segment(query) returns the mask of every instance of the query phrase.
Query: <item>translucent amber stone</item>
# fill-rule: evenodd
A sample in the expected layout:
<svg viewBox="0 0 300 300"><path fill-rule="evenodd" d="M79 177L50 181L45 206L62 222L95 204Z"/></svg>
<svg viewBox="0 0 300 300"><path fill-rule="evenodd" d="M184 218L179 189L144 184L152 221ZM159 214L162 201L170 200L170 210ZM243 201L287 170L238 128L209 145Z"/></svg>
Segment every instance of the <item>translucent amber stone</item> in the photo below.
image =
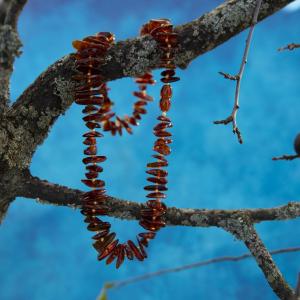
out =
<svg viewBox="0 0 300 300"><path fill-rule="evenodd" d="M157 120L159 120L165 122L171 122L171 120L167 117L162 115L158 117L157 116Z"/></svg>
<svg viewBox="0 0 300 300"><path fill-rule="evenodd" d="M133 95L141 99L143 99L147 101L153 101L153 97L150 96L142 92L138 92L136 91L132 93L134 94Z"/></svg>
<svg viewBox="0 0 300 300"><path fill-rule="evenodd" d="M146 203L147 206L151 208L159 210L163 212L167 211L166 210L166 205L162 202L155 200L148 200Z"/></svg>
<svg viewBox="0 0 300 300"><path fill-rule="evenodd" d="M152 156L152 157L158 159L158 160L167 162L166 158L164 156L155 154L153 155ZM157 139L160 140L162 140L165 141L169 139ZM163 142L166 143L168 144L168 142ZM173 141L171 140L170 140L171 142Z"/></svg>
<svg viewBox="0 0 300 300"><path fill-rule="evenodd" d="M148 195L145 197L149 198L160 199L166 198L166 195L164 193L160 192L155 192L147 194Z"/></svg>
<svg viewBox="0 0 300 300"><path fill-rule="evenodd" d="M168 162L164 161L159 161L161 162L156 162L148 163L147 166L149 168L155 168L168 166Z"/></svg>
<svg viewBox="0 0 300 300"><path fill-rule="evenodd" d="M104 189L98 189L94 190L87 192L82 195L81 199L85 201L86 200L92 200L98 197L100 197L102 200L103 194L107 191Z"/></svg>
<svg viewBox="0 0 300 300"><path fill-rule="evenodd" d="M171 77L175 75L175 71L173 70L165 70L161 72L161 76L164 77Z"/></svg>
<svg viewBox="0 0 300 300"><path fill-rule="evenodd" d="M96 172L91 171L87 173L85 173L86 178L89 179L94 179L98 177L98 173Z"/></svg>
<svg viewBox="0 0 300 300"><path fill-rule="evenodd" d="M82 99L78 99L78 97L75 101L76 104L81 105L101 105L101 104L103 100L103 98L101 97L91 97L93 98Z"/></svg>
<svg viewBox="0 0 300 300"><path fill-rule="evenodd" d="M135 112L139 114L146 114L147 112L147 110L141 107L135 107L134 113Z"/></svg>
<svg viewBox="0 0 300 300"><path fill-rule="evenodd" d="M109 230L106 230L102 231L93 236L92 239L97 240L98 240L103 237L107 236L109 234Z"/></svg>
<svg viewBox="0 0 300 300"><path fill-rule="evenodd" d="M90 231L94 231L92 232L96 231L107 230L109 229L111 225L107 222L103 222L99 224L95 224L93 223L89 224L87 228ZM107 237L106 237L104 238L109 238Z"/></svg>
<svg viewBox="0 0 300 300"><path fill-rule="evenodd" d="M89 187L94 188L100 188L105 186L105 182L101 180L88 180L85 179L81 180L83 183Z"/></svg>
<svg viewBox="0 0 300 300"><path fill-rule="evenodd" d="M125 255L125 246L123 245L119 245L118 254L116 265L117 270L118 269L124 261Z"/></svg>
<svg viewBox="0 0 300 300"><path fill-rule="evenodd" d="M169 189L164 185L148 185L150 186L145 186L144 189L150 191L166 191Z"/></svg>
<svg viewBox="0 0 300 300"><path fill-rule="evenodd" d="M82 113L87 114L92 113L90 112L94 112L98 110L96 106L92 105L87 105L82 111Z"/></svg>
<svg viewBox="0 0 300 300"><path fill-rule="evenodd" d="M130 248L137 259L141 261L145 258L144 257L137 247L136 246L131 240L128 240L127 243Z"/></svg>
<svg viewBox="0 0 300 300"><path fill-rule="evenodd" d="M98 123L92 122L86 122L86 124L85 124L88 128L92 130L96 128L100 128L100 125Z"/></svg>
<svg viewBox="0 0 300 300"><path fill-rule="evenodd" d="M172 123L168 122L160 122L160 123L156 125L153 129L156 131L156 130L160 130L173 127Z"/></svg>
<svg viewBox="0 0 300 300"><path fill-rule="evenodd" d="M102 136L104 135L99 132L95 131L91 131L89 132L84 134L83 137L104 137Z"/></svg>
<svg viewBox="0 0 300 300"><path fill-rule="evenodd" d="M141 212L141 216L146 217L154 217L161 216L161 211L159 210L148 208L146 209L142 209Z"/></svg>
<svg viewBox="0 0 300 300"><path fill-rule="evenodd" d="M125 252L126 256L129 260L133 260L134 256L133 252L132 251L128 245L126 243L125 245Z"/></svg>
<svg viewBox="0 0 300 300"><path fill-rule="evenodd" d="M158 221L154 222L154 221L152 222L147 220L143 220L139 222L140 226L141 226L145 229L151 231L158 231L160 228L165 226L165 223L162 221Z"/></svg>
<svg viewBox="0 0 300 300"><path fill-rule="evenodd" d="M92 145L90 146L86 149L84 150L84 154L87 155L96 155L97 153L97 147L96 145Z"/></svg>
<svg viewBox="0 0 300 300"><path fill-rule="evenodd" d="M155 37L153 38L156 38L156 36L158 33L162 33L171 32L173 28L173 25L169 24L171 25L165 25L158 27L157 27L151 31L151 35Z"/></svg>
<svg viewBox="0 0 300 300"><path fill-rule="evenodd" d="M162 178L158 177L149 177L148 176L147 181L159 184L167 184L168 181L167 180L165 177L160 177Z"/></svg>
<svg viewBox="0 0 300 300"><path fill-rule="evenodd" d="M161 99L160 100L160 107L161 111L166 112L168 112L170 110L171 104L170 98L163 98Z"/></svg>
<svg viewBox="0 0 300 300"><path fill-rule="evenodd" d="M118 240L116 240L114 241L108 245L106 247L104 250L103 249L101 253L98 257L99 262L100 261L107 257L115 248L118 244Z"/></svg>
<svg viewBox="0 0 300 300"><path fill-rule="evenodd" d="M107 265L111 263L117 258L119 250L120 245L117 245L111 253L109 257L107 258L106 263Z"/></svg>
<svg viewBox="0 0 300 300"><path fill-rule="evenodd" d="M96 163L103 162L107 159L106 158L105 156L90 156L92 157L87 157L82 160L84 164Z"/></svg>
<svg viewBox="0 0 300 300"><path fill-rule="evenodd" d="M143 245L141 242L141 241L137 236L137 240L139 247L139 249L144 258L147 258L148 257Z"/></svg>
<svg viewBox="0 0 300 300"><path fill-rule="evenodd" d="M92 164L94 165L90 165L86 166L86 169L93 172L97 172L98 173L103 171L103 168L100 166L96 165Z"/></svg>
<svg viewBox="0 0 300 300"><path fill-rule="evenodd" d="M93 247L100 253L102 253L110 243L112 243L116 235L114 232L113 232L108 235L104 237L101 238L94 243L93 242Z"/></svg>
<svg viewBox="0 0 300 300"><path fill-rule="evenodd" d="M167 84L168 85L163 85L162 89L161 90L161 98L164 99L170 99L172 96L172 88L171 86Z"/></svg>
<svg viewBox="0 0 300 300"><path fill-rule="evenodd" d="M154 130L154 135L158 137L169 137L173 135L169 132L161 130Z"/></svg>
<svg viewBox="0 0 300 300"><path fill-rule="evenodd" d="M103 222L95 216L87 216L84 220L85 224L86 223L101 224Z"/></svg>
<svg viewBox="0 0 300 300"><path fill-rule="evenodd" d="M155 151L156 151L161 154L165 155L169 155L171 153L171 149L166 145L155 145L153 149Z"/></svg>
<svg viewBox="0 0 300 300"><path fill-rule="evenodd" d="M87 137L83 142L83 144L88 145L95 145L96 143L96 138L92 137Z"/></svg>
<svg viewBox="0 0 300 300"><path fill-rule="evenodd" d="M178 77L164 77L160 79L162 80L161 81L164 83L170 83L175 82L180 80L180 78Z"/></svg>
<svg viewBox="0 0 300 300"><path fill-rule="evenodd" d="M149 169L151 170L147 170L146 173L147 173L154 176L161 177L165 177L169 174L168 173L166 170L158 169Z"/></svg>

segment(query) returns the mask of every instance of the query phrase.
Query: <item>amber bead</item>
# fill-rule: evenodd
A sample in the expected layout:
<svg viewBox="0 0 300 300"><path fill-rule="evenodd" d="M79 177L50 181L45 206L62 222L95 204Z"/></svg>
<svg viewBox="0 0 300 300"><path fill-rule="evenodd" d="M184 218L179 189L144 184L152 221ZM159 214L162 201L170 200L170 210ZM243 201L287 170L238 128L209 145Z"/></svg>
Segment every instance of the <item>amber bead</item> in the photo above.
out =
<svg viewBox="0 0 300 300"><path fill-rule="evenodd" d="M161 72L161 76L164 77L171 77L175 75L175 71L173 70L165 70Z"/></svg>
<svg viewBox="0 0 300 300"><path fill-rule="evenodd" d="M111 263L117 258L120 245L117 245L108 257L106 261L106 263L107 265Z"/></svg>
<svg viewBox="0 0 300 300"><path fill-rule="evenodd" d="M157 120L159 120L165 122L171 122L171 121L168 117L161 115L158 117L157 116Z"/></svg>
<svg viewBox="0 0 300 300"><path fill-rule="evenodd" d="M171 137L172 135L171 133L163 130L154 130L154 135L158 137Z"/></svg>
<svg viewBox="0 0 300 300"><path fill-rule="evenodd" d="M95 131L91 131L89 132L84 134L83 137L104 137L102 136L104 135L99 132Z"/></svg>
<svg viewBox="0 0 300 300"><path fill-rule="evenodd" d="M155 198L159 199L166 198L166 195L164 193L160 192L155 192L147 194L147 196L145 197L150 198Z"/></svg>
<svg viewBox="0 0 300 300"><path fill-rule="evenodd" d="M145 229L152 231L158 231L160 228L165 226L165 223L162 221L153 221L143 220L138 223Z"/></svg>
<svg viewBox="0 0 300 300"><path fill-rule="evenodd" d="M150 96L142 92L139 92L135 91L134 93L133 91L133 95L141 99L148 101L153 101L153 97Z"/></svg>
<svg viewBox="0 0 300 300"><path fill-rule="evenodd" d="M134 256L134 255L130 247L126 244L125 245L125 252L126 256L129 260L133 260Z"/></svg>
<svg viewBox="0 0 300 300"><path fill-rule="evenodd" d="M147 173L154 176L162 177L166 177L168 174L169 173L165 170L159 169L149 169L151 170L147 170L146 173Z"/></svg>
<svg viewBox="0 0 300 300"><path fill-rule="evenodd" d="M107 236L109 234L109 230L104 230L100 232L93 236L92 239L97 240L101 239L103 237Z"/></svg>
<svg viewBox="0 0 300 300"><path fill-rule="evenodd" d="M160 214L162 214L160 210L153 209L149 208L145 209L142 209L141 212L141 216L146 217L157 217L162 215Z"/></svg>
<svg viewBox="0 0 300 300"><path fill-rule="evenodd" d="M93 247L100 253L102 253L110 243L112 243L116 235L114 232L113 232L108 235L104 237L100 238L100 239L93 243Z"/></svg>
<svg viewBox="0 0 300 300"><path fill-rule="evenodd" d="M103 249L100 255L98 255L98 260L100 261L107 257L115 248L118 244L118 240L116 240L112 242L109 245L108 244L104 250Z"/></svg>
<svg viewBox="0 0 300 300"><path fill-rule="evenodd" d="M135 107L135 112L137 112L139 114L146 114L147 112L147 110L141 107Z"/></svg>
<svg viewBox="0 0 300 300"><path fill-rule="evenodd" d="M156 28L152 30L150 34L156 39L156 35L159 33L163 33L170 32L172 31L173 25L169 24L171 25L167 25L156 27Z"/></svg>
<svg viewBox="0 0 300 300"><path fill-rule="evenodd" d="M90 231L94 231L92 232L97 231L106 230L110 228L111 225L109 223L105 222L104 222L100 224L93 223L89 224L87 228Z"/></svg>
<svg viewBox="0 0 300 300"><path fill-rule="evenodd" d="M88 180L85 179L81 180L83 183L89 187L94 188L100 188L105 186L105 182L101 180Z"/></svg>
<svg viewBox="0 0 300 300"><path fill-rule="evenodd" d="M135 126L139 125L139 124L134 117L128 117L128 121L131 125Z"/></svg>
<svg viewBox="0 0 300 300"><path fill-rule="evenodd" d="M125 247L124 245L120 245L118 251L118 255L116 264L116 268L118 269L124 261L125 255Z"/></svg>
<svg viewBox="0 0 300 300"><path fill-rule="evenodd" d="M140 251L136 246L131 240L128 240L127 243L130 248L132 251L134 255L138 260L142 261L144 258L144 257Z"/></svg>
<svg viewBox="0 0 300 300"><path fill-rule="evenodd" d="M155 151L156 151L161 154L165 155L169 155L171 153L171 149L166 145L155 145L153 149Z"/></svg>
<svg viewBox="0 0 300 300"><path fill-rule="evenodd" d="M171 45L173 47L177 45L178 41L178 37L177 33L169 32L158 32L155 37L155 38L158 42L162 44Z"/></svg>
<svg viewBox="0 0 300 300"><path fill-rule="evenodd" d="M85 175L87 179L94 179L98 177L98 172L95 172L91 171L87 173L85 173Z"/></svg>
<svg viewBox="0 0 300 300"><path fill-rule="evenodd" d="M141 242L141 241L137 236L137 240L139 247L139 249L144 258L147 258L148 257L143 245Z"/></svg>
<svg viewBox="0 0 300 300"><path fill-rule="evenodd" d="M144 189L150 191L166 191L168 190L166 186L164 185L148 185L150 186L145 186Z"/></svg>
<svg viewBox="0 0 300 300"><path fill-rule="evenodd" d="M178 81L181 79L178 77L163 77L165 78L161 78L161 81L164 83L169 83Z"/></svg>
<svg viewBox="0 0 300 300"><path fill-rule="evenodd" d="M156 81L152 79L146 79L139 78L135 79L135 82L139 84L150 84L152 85L156 83Z"/></svg>
<svg viewBox="0 0 300 300"><path fill-rule="evenodd" d="M172 123L168 122L160 122L160 123L156 125L153 129L156 131L156 130L160 130L173 127Z"/></svg>
<svg viewBox="0 0 300 300"><path fill-rule="evenodd" d="M100 125L98 123L92 122L86 122L86 124L85 124L88 128L92 130L96 128L100 128Z"/></svg>
<svg viewBox="0 0 300 300"><path fill-rule="evenodd" d="M155 154L153 155L152 156L152 157L157 159L161 161L167 162L166 158L164 156ZM169 140L167 139L160 139L164 141ZM171 142L166 142L164 143L168 143L167 144L172 142L172 140L169 141Z"/></svg>
<svg viewBox="0 0 300 300"><path fill-rule="evenodd" d="M168 182L166 178L164 177L149 177L148 176L147 181L152 182L158 184L167 184Z"/></svg>
<svg viewBox="0 0 300 300"><path fill-rule="evenodd" d="M96 106L92 105L87 105L82 111L82 113L86 114L90 114L89 113L97 111L98 109Z"/></svg>
<svg viewBox="0 0 300 300"><path fill-rule="evenodd" d="M101 166L95 165L90 165L86 166L86 169L92 172L96 172L98 173L103 171L103 168Z"/></svg>
<svg viewBox="0 0 300 300"><path fill-rule="evenodd" d="M147 102L145 101L138 101L137 102L136 101L134 105L135 107L138 106L143 106L147 105Z"/></svg>
<svg viewBox="0 0 300 300"><path fill-rule="evenodd" d="M113 43L115 39L115 35L110 32L98 32L96 35L98 39L102 39L110 43Z"/></svg>
<svg viewBox="0 0 300 300"><path fill-rule="evenodd" d="M103 115L99 113L94 113L96 114L90 114L84 117L83 116L83 121L87 122L92 121L97 121L101 119Z"/></svg>
<svg viewBox="0 0 300 300"><path fill-rule="evenodd" d="M167 85L163 85L162 89L161 90L161 98L164 99L168 99L172 97L172 88L168 83Z"/></svg>
<svg viewBox="0 0 300 300"><path fill-rule="evenodd" d="M168 182L168 180L164 177L148 177L147 180L154 183L161 184L167 184Z"/></svg>
<svg viewBox="0 0 300 300"><path fill-rule="evenodd" d="M82 160L84 164L97 163L103 162L107 159L106 158L105 156L89 156L91 157L87 157Z"/></svg>
<svg viewBox="0 0 300 300"><path fill-rule="evenodd" d="M96 145L92 145L90 146L86 149L84 150L84 154L87 155L96 155L97 153L97 147Z"/></svg>
<svg viewBox="0 0 300 300"><path fill-rule="evenodd" d="M155 162L149 163L148 162L147 167L150 168L164 167L168 166L168 162L162 161L160 162Z"/></svg>
<svg viewBox="0 0 300 300"><path fill-rule="evenodd" d="M83 142L83 144L88 145L95 145L96 143L96 138L90 137L86 138Z"/></svg>
<svg viewBox="0 0 300 300"><path fill-rule="evenodd" d="M160 99L160 107L161 111L166 112L168 112L169 111L171 106L171 102L169 98L165 99L167 98L164 98Z"/></svg>
<svg viewBox="0 0 300 300"><path fill-rule="evenodd" d="M114 116L115 116L115 113L108 113L104 115L102 115L102 116L99 120L99 122L104 122L110 119Z"/></svg>

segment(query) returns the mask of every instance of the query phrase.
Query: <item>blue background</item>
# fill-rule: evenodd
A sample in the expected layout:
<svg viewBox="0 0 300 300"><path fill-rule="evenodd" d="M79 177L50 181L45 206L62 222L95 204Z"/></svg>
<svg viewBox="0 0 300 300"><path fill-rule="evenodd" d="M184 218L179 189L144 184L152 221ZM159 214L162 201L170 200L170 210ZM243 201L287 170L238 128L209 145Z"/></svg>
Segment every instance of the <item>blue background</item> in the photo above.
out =
<svg viewBox="0 0 300 300"><path fill-rule="evenodd" d="M174 85L174 101L170 114L174 122L174 141L169 170L170 180L167 204L171 206L209 208L273 207L298 199L300 194L300 162L272 162L272 156L293 152L292 141L299 131L300 51L277 53L276 48L291 42L300 42L299 11L284 10L261 23L256 28L241 92L241 108L238 115L238 122L246 144L239 146L229 127L213 125L212 121L226 117L231 111L235 84L221 78L217 71L237 73L246 36L244 32L223 45L193 61L187 70L179 71L182 80ZM95 299L104 282L125 279L135 275L224 255L237 255L247 251L243 245L221 229L172 227L163 229L149 251L150 258L143 263L126 263L119 271L98 262L80 213L69 208L41 205L32 200L19 198L14 202L0 231L0 296L2 300ZM151 18L168 17L176 24L185 23L212 9L223 1L186 1L172 0L158 1L134 0L86 1L74 0L46 1L30 0L20 17L19 30L24 44L22 56L16 61L12 84L12 96L14 100L48 66L65 54L72 52L71 41L99 31L113 31L119 40L136 36L141 25ZM250 259L237 263L224 263L172 274L127 286L110 292L109 299L218 299L276 299L254 261ZM109 194L130 200L144 201L145 165L150 156L153 139L151 130L158 112L157 104L153 104L133 136L104 139L101 152L109 157L104 174ZM80 182L83 172L81 161L83 148L81 135L83 131L80 108L74 105L56 123L46 141L36 152L31 167L32 174L53 182L76 188L84 188ZM257 228L263 240L270 249L299 245L299 220L258 224ZM134 100L130 93L135 87L131 79L123 79L110 84L118 112L122 114L129 110ZM275 261L293 287L300 268L299 253L275 256ZM139 229L136 223L116 220L113 225L122 239L132 238ZM159 89L154 86L150 92L157 97Z"/></svg>

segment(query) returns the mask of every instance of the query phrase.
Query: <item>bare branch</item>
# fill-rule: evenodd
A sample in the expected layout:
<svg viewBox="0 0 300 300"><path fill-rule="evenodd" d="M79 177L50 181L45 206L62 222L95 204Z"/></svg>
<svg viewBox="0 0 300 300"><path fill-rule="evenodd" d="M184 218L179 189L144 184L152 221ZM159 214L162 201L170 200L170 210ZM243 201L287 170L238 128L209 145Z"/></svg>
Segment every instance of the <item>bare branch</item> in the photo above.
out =
<svg viewBox="0 0 300 300"><path fill-rule="evenodd" d="M66 111L72 103L73 99L72 94L74 84L71 78L74 73L74 55L69 55L55 63L34 82L17 100L9 114L14 119L17 126L22 125L19 132L19 137L24 140L19 141L18 151L8 150L14 159L9 163L23 169L28 167L31 158L37 146L43 142L47 135L50 128L58 117ZM193 59L216 47L250 26L253 18L253 9L255 0L230 0L221 5L210 12L191 22L174 28L178 32L180 47L176 56L176 65L185 69ZM119 42L109 50L107 63L101 70L102 74L107 81L128 76L142 75L145 71L159 66L160 51L151 37L146 36ZM259 20L266 18L293 1L291 0L265 0L260 11ZM27 159L21 158L19 153L26 153ZM20 133L22 129L25 134ZM28 136L29 131L32 135Z"/></svg>
<svg viewBox="0 0 300 300"><path fill-rule="evenodd" d="M233 210L183 209L175 208L171 207L167 209L165 219L168 225L174 225L204 227L213 226L223 227L222 220L227 220L232 218L243 217L250 218L252 223L258 223L263 221L284 220L296 218L300 216L300 202L291 202L286 205L274 208ZM80 197L83 192L63 186L51 183L45 180L40 180L39 178L30 176L24 180L24 186L18 190L18 196L35 199L42 203L55 205L68 206L75 208L80 208ZM108 215L117 218L129 220L140 220L140 212L144 205L139 203L108 196L107 201Z"/></svg>
<svg viewBox="0 0 300 300"><path fill-rule="evenodd" d="M280 160L293 160L299 158L300 158L300 132L296 137L294 141L294 149L296 153L297 154L291 155L283 155L278 157L274 157L271 159L275 161Z"/></svg>
<svg viewBox="0 0 300 300"><path fill-rule="evenodd" d="M26 0L5 0L0 2L0 116L7 107L9 100L9 82L10 78L13 68L13 64L16 57L20 55L21 42L16 29L18 17L22 9L26 2Z"/></svg>
<svg viewBox="0 0 300 300"><path fill-rule="evenodd" d="M242 136L237 124L236 118L239 107L239 102L240 88L241 82L247 61L250 46L255 25L257 24L258 16L262 2L262 0L257 0L256 5L254 12L252 21L248 35L243 55L242 60L238 74L233 76L223 72L218 72L222 75L227 79L234 80L236 81L236 85L234 103L233 109L231 115L227 118L223 120L215 121L214 120L214 124L222 124L226 125L232 122L233 129L233 133L237 135L238 140L241 145L243 142Z"/></svg>
<svg viewBox="0 0 300 300"><path fill-rule="evenodd" d="M300 48L300 44L290 43L292 44L289 44L286 46L279 48L278 51L280 51L280 52L285 50L289 50L291 51L295 49Z"/></svg>
<svg viewBox="0 0 300 300"><path fill-rule="evenodd" d="M226 224L225 223L223 228L234 235L238 239L243 241L252 254L263 273L270 286L278 297L283 300L289 300L293 299L294 295L294 291L288 284L282 275L264 244L257 233L252 223L243 218L239 218L234 221L232 220Z"/></svg>
<svg viewBox="0 0 300 300"><path fill-rule="evenodd" d="M211 264L227 262L236 262L253 257L251 253L246 253L239 256L224 256L210 259L202 261L171 268L163 269L159 270L155 272L148 273L133 277L124 280L108 282L104 285L108 288L119 288L130 284L149 279L155 277L171 273L179 272L201 267L206 266ZM276 255L295 252L300 252L300 247L290 247L292 248L287 248L270 251L270 255Z"/></svg>

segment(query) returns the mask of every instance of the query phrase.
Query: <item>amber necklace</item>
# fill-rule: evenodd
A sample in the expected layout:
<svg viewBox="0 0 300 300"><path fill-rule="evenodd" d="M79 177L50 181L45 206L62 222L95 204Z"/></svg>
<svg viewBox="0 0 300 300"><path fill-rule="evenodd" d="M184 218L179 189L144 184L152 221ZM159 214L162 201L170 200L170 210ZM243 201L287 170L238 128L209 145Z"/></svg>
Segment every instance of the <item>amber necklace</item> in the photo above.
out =
<svg viewBox="0 0 300 300"><path fill-rule="evenodd" d="M78 83L75 90L75 103L86 106L82 111L85 115L83 119L89 131L83 135L84 143L87 147L83 152L87 156L83 160L87 171L82 182L93 190L83 194L81 212L85 217L84 221L88 224L87 229L95 233L93 246L98 253L98 260L106 259L106 263L110 265L116 258L116 268L121 265L126 257L130 260L136 258L141 261L147 257L145 249L148 245L149 240L153 239L160 228L165 226L163 219L166 210L166 206L161 200L167 197L165 196L168 172L163 168L169 166L165 156L170 155L171 134L166 130L172 126L171 120L166 116L171 104L172 89L170 83L178 81L180 77L175 77L174 50L177 44L177 34L173 31L173 27L168 19L150 20L150 21L142 27L141 35L150 34L157 42L163 53L160 67L164 68L161 80L164 84L161 89L160 109L162 114L157 118L159 122L154 128L154 134L157 138L152 149L157 153L151 156L156 160L147 164L147 174L152 175L146 179L151 183L143 188L149 192L147 196L146 208L142 209L139 224L147 231L138 234L136 243L131 240L121 244L116 237L116 233L110 231L111 223L100 220L99 216L107 215L105 182L97 177L104 169L98 164L105 161L106 157L97 154L97 146L96 139L104 136L97 130L110 131L113 136L117 133L121 135L124 128L130 135L132 131L131 125L136 126L142 115L146 113L145 105L153 98L146 93L147 85L155 83L150 72L134 80L139 86L139 91L132 93L139 99L135 102L132 115L121 118L111 111L113 104L108 95L108 89L100 73L101 66L105 63L106 53L114 43L114 34L107 32L101 32L93 36L89 36L80 41L74 41L73 45L77 50L75 57L78 74L73 77Z"/></svg>

